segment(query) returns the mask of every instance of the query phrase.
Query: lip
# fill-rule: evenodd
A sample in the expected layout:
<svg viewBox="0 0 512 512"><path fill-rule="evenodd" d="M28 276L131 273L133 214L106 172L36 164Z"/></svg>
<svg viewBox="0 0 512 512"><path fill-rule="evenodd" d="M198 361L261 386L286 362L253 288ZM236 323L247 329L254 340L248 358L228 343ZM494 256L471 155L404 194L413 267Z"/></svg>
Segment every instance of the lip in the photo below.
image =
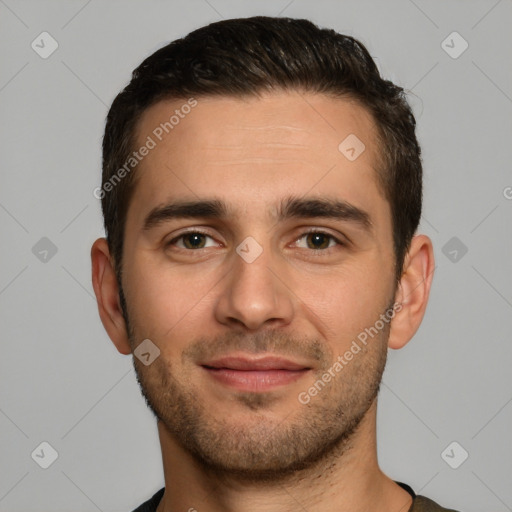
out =
<svg viewBox="0 0 512 512"><path fill-rule="evenodd" d="M306 365L283 358L274 356L268 356L257 358L249 358L241 356L228 356L200 364L204 367L210 367L216 369L225 369L250 371L267 370L288 370L293 371L298 370L311 369Z"/></svg>
<svg viewBox="0 0 512 512"><path fill-rule="evenodd" d="M311 368L303 364L279 357L271 356L256 359L237 356L229 356L210 361L200 365L214 380L224 385L241 391L262 392L293 383L309 372Z"/></svg>

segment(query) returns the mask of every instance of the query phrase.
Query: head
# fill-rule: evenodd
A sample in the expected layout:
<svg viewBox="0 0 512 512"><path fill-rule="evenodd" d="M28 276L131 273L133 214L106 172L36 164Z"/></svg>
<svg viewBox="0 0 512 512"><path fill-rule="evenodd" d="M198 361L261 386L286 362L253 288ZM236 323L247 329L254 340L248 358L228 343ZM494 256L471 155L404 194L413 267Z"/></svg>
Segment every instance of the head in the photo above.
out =
<svg viewBox="0 0 512 512"><path fill-rule="evenodd" d="M308 467L336 446L345 446L376 399L388 348L400 348L410 339L422 321L434 268L430 240L414 235L421 217L422 169L414 117L401 88L382 78L364 45L352 38L297 19L259 17L221 21L197 30L153 53L133 72L131 83L115 98L107 118L103 147L102 206L107 237L93 246L93 279L102 321L119 351L128 354L147 338L161 353L149 366L134 358L138 379L149 406L176 442L206 465L256 478ZM270 353L288 357L303 368L295 381L263 392L236 388L214 379L208 363L229 354L261 355ZM353 357L339 361L350 350Z"/></svg>

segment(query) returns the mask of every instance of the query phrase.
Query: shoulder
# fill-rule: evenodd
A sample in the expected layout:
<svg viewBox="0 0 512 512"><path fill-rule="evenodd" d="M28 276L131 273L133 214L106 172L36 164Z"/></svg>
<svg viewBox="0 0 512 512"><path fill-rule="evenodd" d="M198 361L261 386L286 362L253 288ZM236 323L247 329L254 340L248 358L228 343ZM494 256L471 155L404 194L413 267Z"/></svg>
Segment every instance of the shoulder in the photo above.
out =
<svg viewBox="0 0 512 512"><path fill-rule="evenodd" d="M158 506L164 493L165 487L155 493L152 498L142 504L132 511L134 512L156 512Z"/></svg>
<svg viewBox="0 0 512 512"><path fill-rule="evenodd" d="M414 500L412 508L411 507L410 512L458 512L454 510L442 507L433 501L426 497L417 495Z"/></svg>

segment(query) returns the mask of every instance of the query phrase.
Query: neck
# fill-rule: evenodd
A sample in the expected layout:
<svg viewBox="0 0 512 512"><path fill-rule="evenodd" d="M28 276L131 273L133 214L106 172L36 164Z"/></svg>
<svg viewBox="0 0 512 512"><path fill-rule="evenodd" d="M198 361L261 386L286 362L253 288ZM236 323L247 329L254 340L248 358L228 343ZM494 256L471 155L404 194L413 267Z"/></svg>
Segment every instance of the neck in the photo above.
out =
<svg viewBox="0 0 512 512"><path fill-rule="evenodd" d="M376 444L376 399L347 444L333 449L329 456L321 460L314 466L297 472L285 478L262 482L248 482L234 475L216 474L202 465L189 453L179 446L160 420L158 426L162 451L165 482L165 493L156 512L198 511L203 512L248 512L256 510L263 512L292 512L298 509L328 512L361 512L371 510L407 512L412 502L410 495L385 475L378 466Z"/></svg>

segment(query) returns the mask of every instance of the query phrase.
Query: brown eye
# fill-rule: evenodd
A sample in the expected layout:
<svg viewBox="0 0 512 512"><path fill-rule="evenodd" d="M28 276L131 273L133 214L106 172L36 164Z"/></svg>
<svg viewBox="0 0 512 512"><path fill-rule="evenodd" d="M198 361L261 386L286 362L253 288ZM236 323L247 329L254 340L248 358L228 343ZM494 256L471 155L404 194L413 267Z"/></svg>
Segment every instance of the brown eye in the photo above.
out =
<svg viewBox="0 0 512 512"><path fill-rule="evenodd" d="M309 249L314 251L325 252L330 252L330 248L334 249L336 245L340 246L344 244L332 235L321 231L311 231L304 234L295 241L300 246L300 242L304 239L306 243L304 244L307 246L302 245L302 248Z"/></svg>
<svg viewBox="0 0 512 512"><path fill-rule="evenodd" d="M323 233L317 232L319 233L310 233L306 235L307 244L310 249L324 249L329 247L329 242L332 237Z"/></svg>
<svg viewBox="0 0 512 512"><path fill-rule="evenodd" d="M204 242L205 235L198 233L188 233L182 237L185 246L189 249L195 249L204 247L205 241Z"/></svg>
<svg viewBox="0 0 512 512"><path fill-rule="evenodd" d="M202 249L206 247L211 247L212 245L207 246L206 241L210 236L202 232L190 231L179 236L171 240L166 246L175 246L181 249L187 249L191 250L198 249Z"/></svg>

